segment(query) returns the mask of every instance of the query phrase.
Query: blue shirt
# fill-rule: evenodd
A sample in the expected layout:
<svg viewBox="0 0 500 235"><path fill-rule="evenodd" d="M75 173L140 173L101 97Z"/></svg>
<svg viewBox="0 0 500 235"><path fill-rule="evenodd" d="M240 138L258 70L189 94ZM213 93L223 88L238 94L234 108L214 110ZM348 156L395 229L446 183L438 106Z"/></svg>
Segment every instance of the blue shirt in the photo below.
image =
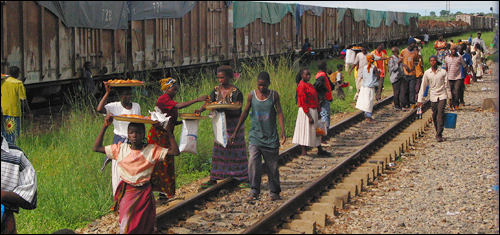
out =
<svg viewBox="0 0 500 235"><path fill-rule="evenodd" d="M464 61L467 66L472 66L473 64L471 56L467 53L465 53L462 57ZM465 67L461 66L461 75L463 79L467 76L467 71Z"/></svg>

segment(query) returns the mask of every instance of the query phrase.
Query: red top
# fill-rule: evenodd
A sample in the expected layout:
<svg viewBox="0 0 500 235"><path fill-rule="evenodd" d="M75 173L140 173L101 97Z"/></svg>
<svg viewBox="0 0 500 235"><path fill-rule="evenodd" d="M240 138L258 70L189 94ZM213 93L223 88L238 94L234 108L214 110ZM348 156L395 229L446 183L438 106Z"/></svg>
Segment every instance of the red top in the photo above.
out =
<svg viewBox="0 0 500 235"><path fill-rule="evenodd" d="M308 113L310 108L313 109L317 108L319 106L318 99L318 94L316 90L314 88L312 84L308 83L305 82L301 80L298 85L296 90L298 97L298 106L303 108L304 113Z"/></svg>
<svg viewBox="0 0 500 235"><path fill-rule="evenodd" d="M329 79L325 72L321 71L319 71L316 75L316 79L317 79L322 76L324 77L325 81L326 88L329 90L325 93L325 96L326 100L330 101L334 100L333 99L331 91L332 90L330 84Z"/></svg>
<svg viewBox="0 0 500 235"><path fill-rule="evenodd" d="M175 122L177 121L178 113L178 109L175 107L177 103L167 94L165 93L159 97L157 102L156 105L162 112L168 114L168 116L172 116L171 117L169 121L169 128L173 133L175 126Z"/></svg>

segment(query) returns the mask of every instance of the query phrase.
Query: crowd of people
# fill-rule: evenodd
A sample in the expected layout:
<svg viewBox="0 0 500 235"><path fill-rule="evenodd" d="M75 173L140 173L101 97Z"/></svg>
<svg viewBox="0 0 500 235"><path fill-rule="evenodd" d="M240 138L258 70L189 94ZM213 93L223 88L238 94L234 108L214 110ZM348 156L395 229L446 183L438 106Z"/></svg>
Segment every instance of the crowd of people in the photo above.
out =
<svg viewBox="0 0 500 235"><path fill-rule="evenodd" d="M326 61L318 60L314 84L309 83L312 75L309 67L301 67L296 77L296 99L298 110L292 142L301 146L301 155L308 155L307 148L317 148L317 155L330 155L324 148L330 146L324 137L329 130L331 102L335 99L346 99L343 89L349 85L344 80L343 72L355 72L356 94L356 108L363 111L368 123L377 122L373 117L373 104L381 99L384 80L388 74L394 93L394 109L404 111L421 106L425 92L429 93L437 142L443 141L444 111L449 99L450 111L457 111L464 102L465 79L470 75L473 81L478 81L484 73L482 60L488 52L479 31L476 38L457 43L445 42L442 36L435 43L436 54L429 57L430 68L424 71L424 60L421 54L420 40L410 37L406 48L401 51L396 47L391 48L392 55L388 55L382 43L369 54L367 44L358 49L349 44L341 55L345 60L345 64L337 64L335 72L327 68ZM152 125L147 133L145 124L114 120L113 115L132 114L141 115L141 106L133 101L133 93L130 87L115 88L120 101L108 103L111 88L108 83L104 82L106 92L96 107L96 111L105 115L104 124L94 143L93 150L106 155L101 171L111 162L112 172L112 189L115 202L111 209L119 214L120 233L155 233L156 202L152 191L159 192L159 201L167 200L175 195L175 170L174 157L180 154L179 147L173 134L175 127L180 124L178 111L199 102L206 102L194 113L199 114L204 113L207 104L244 104L244 94L232 83L234 72L230 66L225 65L217 68L216 76L219 84L210 93L189 101L179 103L174 100L181 87L174 78L166 78L159 81L163 93L156 102L156 109L171 118L166 122ZM280 200L281 191L278 161L279 147L286 142L285 120L278 91L268 89L273 82L268 72L262 71L257 76L257 87L247 95L245 107L233 110L220 108L214 111L225 115L225 125L228 137L227 146L214 140L212 155L210 179L200 187L207 188L228 177L238 180L241 188L251 188L246 201L260 200L262 173L266 172L269 179L270 200ZM19 132L18 128L5 129L5 121L20 126L20 102L27 100L22 82L16 79L19 75L19 68L13 67L11 71L12 77L2 81L2 206L7 208L2 216L2 233L15 231L15 222L13 214L19 208L36 209L37 196L36 173L23 152L13 144ZM114 137L111 145L103 146L105 132L112 123L114 127ZM251 120L247 146L244 123L249 115ZM84 78L91 80L90 65L86 63ZM14 103L17 109L4 108L4 96L7 103ZM92 86L85 86L84 91L91 92ZM25 103L24 108L29 112L29 107ZM317 131L322 128L323 134Z"/></svg>

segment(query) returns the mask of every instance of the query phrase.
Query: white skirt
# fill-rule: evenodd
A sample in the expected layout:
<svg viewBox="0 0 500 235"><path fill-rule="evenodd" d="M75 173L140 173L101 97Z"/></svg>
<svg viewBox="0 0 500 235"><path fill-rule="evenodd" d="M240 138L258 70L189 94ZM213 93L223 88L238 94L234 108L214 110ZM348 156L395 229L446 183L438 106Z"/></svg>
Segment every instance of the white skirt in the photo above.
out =
<svg viewBox="0 0 500 235"><path fill-rule="evenodd" d="M309 109L310 114L314 120L314 124L309 124L309 119L301 107L299 107L298 114L295 127L294 135L292 141L293 144L297 144L305 146L314 147L318 147L321 143L321 136L316 136L316 128L318 125L318 113L317 109Z"/></svg>
<svg viewBox="0 0 500 235"><path fill-rule="evenodd" d="M112 170L112 180L113 196L115 195L117 187L118 187L119 183L121 180L120 176L118 163L116 160L112 160L111 166Z"/></svg>
<svg viewBox="0 0 500 235"><path fill-rule="evenodd" d="M366 112L370 112L370 114L373 110L375 93L375 88L369 88L362 86L357 100L356 107L356 108Z"/></svg>

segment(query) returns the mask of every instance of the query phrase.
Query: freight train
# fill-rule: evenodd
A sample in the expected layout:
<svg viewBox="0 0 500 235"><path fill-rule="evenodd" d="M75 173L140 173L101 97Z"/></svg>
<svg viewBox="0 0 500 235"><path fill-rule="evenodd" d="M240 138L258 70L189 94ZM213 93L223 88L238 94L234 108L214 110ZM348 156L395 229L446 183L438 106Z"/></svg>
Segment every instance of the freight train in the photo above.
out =
<svg viewBox="0 0 500 235"><path fill-rule="evenodd" d="M382 42L392 45L403 43L411 36L420 38L425 32L434 37L440 34L450 35L472 30L493 30L495 22L493 18L472 16L463 19L469 25L438 27L419 23L417 13L375 11L364 9L332 8L303 5L237 1L179 1L175 2L157 1L117 1L113 2L99 1L1 1L2 21L1 35L2 41L1 73L7 73L10 66L20 66L29 98L59 94L82 81L83 66L88 60L92 65L92 75L102 90L102 80L135 77L134 74L151 74L158 77L173 76L176 71L195 69L222 64L236 64L241 61L266 56L289 55L295 53L308 38L317 54L324 56L332 53L336 44L342 49L344 45L367 43L371 45Z"/></svg>

